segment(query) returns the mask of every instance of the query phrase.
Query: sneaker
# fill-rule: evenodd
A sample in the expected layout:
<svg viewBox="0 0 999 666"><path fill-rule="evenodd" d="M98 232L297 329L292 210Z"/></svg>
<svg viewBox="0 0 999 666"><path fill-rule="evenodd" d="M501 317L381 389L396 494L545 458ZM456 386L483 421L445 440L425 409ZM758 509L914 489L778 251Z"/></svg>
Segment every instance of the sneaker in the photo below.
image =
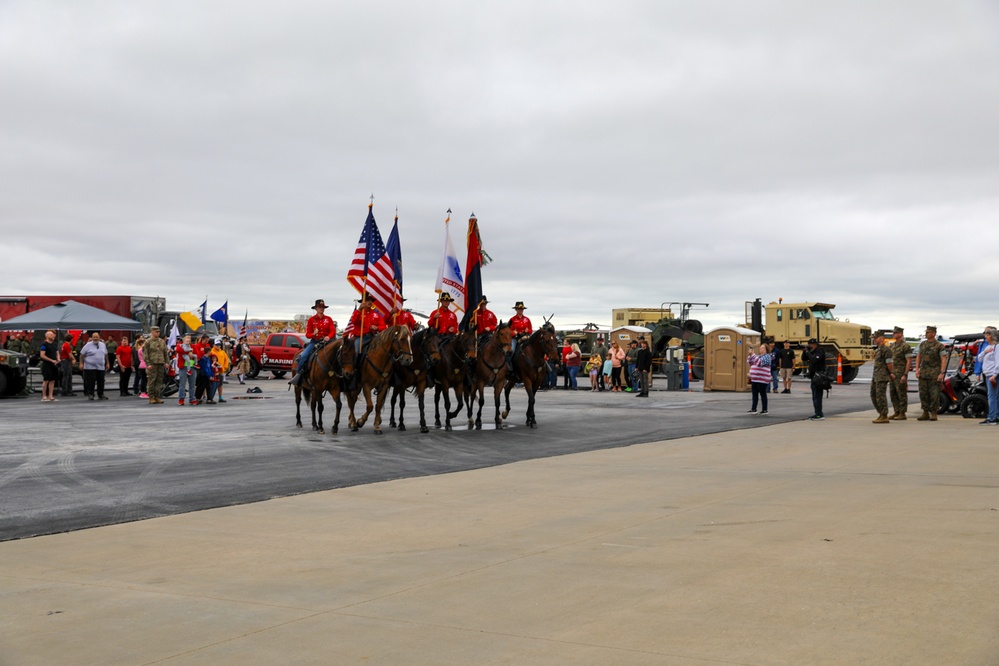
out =
<svg viewBox="0 0 999 666"><path fill-rule="evenodd" d="M147 393L142 393L138 396L143 399L148 399L149 397Z"/></svg>
<svg viewBox="0 0 999 666"><path fill-rule="evenodd" d="M207 404L211 405L216 404L214 400L209 399L209 400L206 401L206 405Z"/></svg>
<svg viewBox="0 0 999 666"><path fill-rule="evenodd" d="M766 410L762 410L760 413L760 415L764 415L768 414L768 411Z"/></svg>
<svg viewBox="0 0 999 666"><path fill-rule="evenodd" d="M178 405L182 406L185 404L185 400L182 398L178 400Z"/></svg>
<svg viewBox="0 0 999 666"><path fill-rule="evenodd" d="M979 425L995 425L999 422L989 419L987 419L980 422Z"/></svg>
<svg viewBox="0 0 999 666"><path fill-rule="evenodd" d="M222 398L220 398L216 401L219 403L223 403L228 402Z"/></svg>
<svg viewBox="0 0 999 666"><path fill-rule="evenodd" d="M752 414L756 414L758 413L756 409L751 409L750 411L749 409L747 413Z"/></svg>
<svg viewBox="0 0 999 666"><path fill-rule="evenodd" d="M630 387L628 387L623 390L626 392L633 392L633 389Z"/></svg>
<svg viewBox="0 0 999 666"><path fill-rule="evenodd" d="M816 415L811 416L808 420L813 421L820 421L824 420L824 416Z"/></svg>
<svg viewBox="0 0 999 666"><path fill-rule="evenodd" d="M192 406L195 406L200 404L200 401L198 400L191 400L189 404Z"/></svg>

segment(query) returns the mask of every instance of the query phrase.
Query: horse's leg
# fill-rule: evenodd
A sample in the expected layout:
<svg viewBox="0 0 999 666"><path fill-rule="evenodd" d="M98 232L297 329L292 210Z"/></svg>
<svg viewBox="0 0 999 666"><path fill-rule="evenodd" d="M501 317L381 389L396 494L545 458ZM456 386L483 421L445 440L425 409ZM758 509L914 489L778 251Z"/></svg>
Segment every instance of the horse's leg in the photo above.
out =
<svg viewBox="0 0 999 666"><path fill-rule="evenodd" d="M376 434L382 434L382 430L381 426L382 422L381 412L388 393L388 385L384 385L378 389L375 404L375 414L373 424L373 429Z"/></svg>
<svg viewBox="0 0 999 666"><path fill-rule="evenodd" d="M510 403L510 393L514 387L514 383L507 379L504 389L505 408L500 417L505 420L508 416L511 410Z"/></svg>
<svg viewBox="0 0 999 666"><path fill-rule="evenodd" d="M446 383L443 387L443 394L445 406L445 430L449 431L452 430L451 422L452 416L450 409L450 388Z"/></svg>
<svg viewBox="0 0 999 666"><path fill-rule="evenodd" d="M329 392L334 401L336 406L335 417L334 423L331 429L331 434L335 435L338 431L338 426L340 419L342 406L341 393L339 389L333 389Z"/></svg>
<svg viewBox="0 0 999 666"><path fill-rule="evenodd" d="M300 414L300 406L302 398L301 388L297 386L295 388L296 419L296 427L301 428L303 427Z"/></svg>
<svg viewBox="0 0 999 666"><path fill-rule="evenodd" d="M529 385L525 383L525 388L527 388L528 398L527 424L531 429L536 428L537 424L535 414L535 410L536 394L538 387L533 384Z"/></svg>
<svg viewBox="0 0 999 666"><path fill-rule="evenodd" d="M435 417L435 427L441 427L440 412L440 403L442 391L442 386L439 382L435 384L434 391Z"/></svg>
<svg viewBox="0 0 999 666"><path fill-rule="evenodd" d="M355 408L358 396L358 393L352 390L346 390L349 412L349 418L348 423L350 430L356 432L359 428L355 414Z"/></svg>
<svg viewBox="0 0 999 666"><path fill-rule="evenodd" d="M397 389L399 397L399 404L400 406L399 411L398 430L405 431L404 419L405 399L406 392L405 387L401 389ZM395 393L392 398L395 399Z"/></svg>
<svg viewBox="0 0 999 666"><path fill-rule="evenodd" d="M321 400L321 394L317 392L311 396L309 404L312 422L313 431L321 432L321 416L317 421L317 410L318 404Z"/></svg>
<svg viewBox="0 0 999 666"><path fill-rule="evenodd" d="M494 406L495 404L494 421L497 429L501 429L503 427L502 420L500 416L501 395L503 388L503 384L498 381L494 387Z"/></svg>
<svg viewBox="0 0 999 666"><path fill-rule="evenodd" d="M481 429L481 414L483 409L484 403L485 388L484 384L476 386L473 390L473 396L477 395L478 399L478 407L474 424L476 429ZM471 407L468 411L471 412Z"/></svg>
<svg viewBox="0 0 999 666"><path fill-rule="evenodd" d="M418 403L420 415L420 433L428 433L429 429L427 426L425 416L425 398L426 382L421 386L417 386L418 398Z"/></svg>
<svg viewBox="0 0 999 666"><path fill-rule="evenodd" d="M365 401L365 411L364 413L357 422L357 428L362 428L373 410L372 391L372 386L364 386L362 390L363 390Z"/></svg>

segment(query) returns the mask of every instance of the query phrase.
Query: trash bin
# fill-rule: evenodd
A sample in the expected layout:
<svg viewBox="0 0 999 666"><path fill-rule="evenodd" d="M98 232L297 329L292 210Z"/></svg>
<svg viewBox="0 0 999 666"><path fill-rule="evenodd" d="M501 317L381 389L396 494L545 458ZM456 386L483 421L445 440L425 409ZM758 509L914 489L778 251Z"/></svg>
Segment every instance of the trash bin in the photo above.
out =
<svg viewBox="0 0 999 666"><path fill-rule="evenodd" d="M666 372L667 376L667 391L678 391L683 389L683 364L678 358L674 357L667 362Z"/></svg>

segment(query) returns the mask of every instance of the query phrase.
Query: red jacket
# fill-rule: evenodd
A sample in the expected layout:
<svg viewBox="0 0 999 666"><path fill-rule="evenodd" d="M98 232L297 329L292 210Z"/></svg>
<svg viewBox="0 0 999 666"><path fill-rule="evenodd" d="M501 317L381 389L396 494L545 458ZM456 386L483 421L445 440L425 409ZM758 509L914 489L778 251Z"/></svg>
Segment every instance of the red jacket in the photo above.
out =
<svg viewBox="0 0 999 666"><path fill-rule="evenodd" d="M446 305L440 307L432 313L428 321L428 328L435 328L440 334L449 334L458 332L458 321L456 315Z"/></svg>
<svg viewBox="0 0 999 666"><path fill-rule="evenodd" d="M335 337L336 330L334 321L328 316L324 314L315 314L307 320L306 337L313 341L316 341L327 337L331 339Z"/></svg>
<svg viewBox="0 0 999 666"><path fill-rule="evenodd" d="M509 321L509 325L515 334L524 334L528 335L533 333L533 327L530 319L524 315L514 315Z"/></svg>
<svg viewBox="0 0 999 666"><path fill-rule="evenodd" d="M388 321L390 326L401 325L405 325L414 333L417 327L417 322L409 310L401 309L397 308L390 313Z"/></svg>
<svg viewBox="0 0 999 666"><path fill-rule="evenodd" d="M495 330L498 324L495 314L487 309L480 309L475 313L476 321L476 332L479 334L496 331Z"/></svg>
<svg viewBox="0 0 999 666"><path fill-rule="evenodd" d="M370 333L377 333L386 328L386 325L382 315L373 309L366 310L356 309L351 316L350 325L353 336L359 336L366 335ZM362 324L362 312L363 314L363 329L361 328Z"/></svg>

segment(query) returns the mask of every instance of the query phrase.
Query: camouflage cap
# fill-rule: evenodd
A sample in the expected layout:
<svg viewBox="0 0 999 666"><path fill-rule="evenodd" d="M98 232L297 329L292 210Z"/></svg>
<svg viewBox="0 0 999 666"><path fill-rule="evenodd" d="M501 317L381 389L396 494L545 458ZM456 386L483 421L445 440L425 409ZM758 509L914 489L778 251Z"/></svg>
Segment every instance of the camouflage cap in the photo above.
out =
<svg viewBox="0 0 999 666"><path fill-rule="evenodd" d="M903 328L899 326L895 326L893 329L893 333L904 333L904 329Z"/></svg>
<svg viewBox="0 0 999 666"><path fill-rule="evenodd" d="M150 331L160 331L160 327L158 325L154 325L150 327Z"/></svg>
<svg viewBox="0 0 999 666"><path fill-rule="evenodd" d="M937 327L933 325L927 325L926 328L927 332L931 330L935 332L937 331Z"/></svg>

